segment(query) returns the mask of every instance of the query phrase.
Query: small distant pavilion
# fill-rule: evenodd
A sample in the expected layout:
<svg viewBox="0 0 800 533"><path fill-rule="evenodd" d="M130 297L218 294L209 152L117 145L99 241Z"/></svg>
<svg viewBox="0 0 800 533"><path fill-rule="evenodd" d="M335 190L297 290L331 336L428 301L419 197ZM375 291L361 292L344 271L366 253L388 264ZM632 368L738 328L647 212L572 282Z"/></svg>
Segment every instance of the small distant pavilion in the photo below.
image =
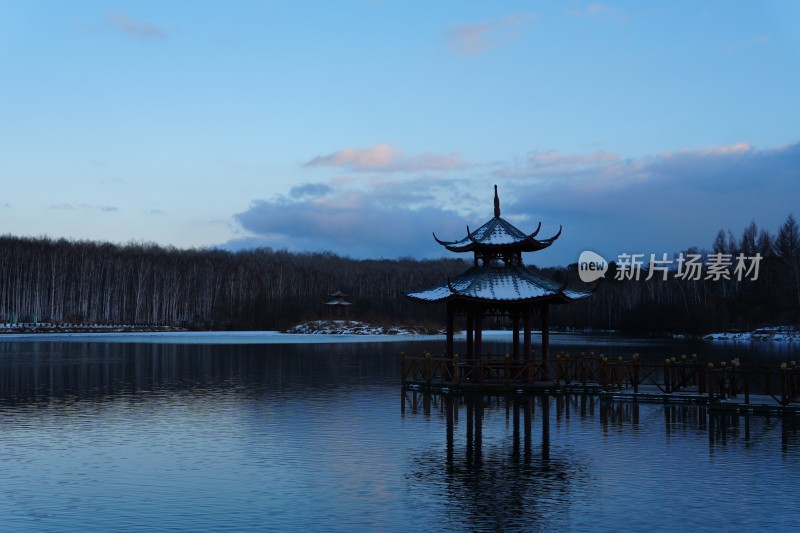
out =
<svg viewBox="0 0 800 533"><path fill-rule="evenodd" d="M331 318L336 313L337 318L341 318L343 313L345 320L347 317L347 310L353 304L344 298L348 295L338 290L329 294L330 300L324 302L325 306L329 306Z"/></svg>
<svg viewBox="0 0 800 533"><path fill-rule="evenodd" d="M480 359L483 354L482 335L486 316L506 316L510 318L513 330L513 345L511 357L518 362L522 356L526 363L533 363L531 339L533 317L538 315L541 321L541 348L542 368L547 372L549 357L549 306L569 303L589 297L592 291L566 289L566 285L543 277L523 264L522 252L535 252L549 247L561 234L561 229L551 237L541 240L536 238L541 228L541 221L533 233L526 234L501 217L499 197L496 184L494 190L494 217L473 232L467 227L467 236L457 241L443 241L434 236L435 241L453 253L473 252L473 266L451 280L421 291L404 293L410 300L425 303L445 302L447 306L446 356L454 356L454 317L466 316L466 355L468 360ZM520 352L519 333L522 328L524 344Z"/></svg>

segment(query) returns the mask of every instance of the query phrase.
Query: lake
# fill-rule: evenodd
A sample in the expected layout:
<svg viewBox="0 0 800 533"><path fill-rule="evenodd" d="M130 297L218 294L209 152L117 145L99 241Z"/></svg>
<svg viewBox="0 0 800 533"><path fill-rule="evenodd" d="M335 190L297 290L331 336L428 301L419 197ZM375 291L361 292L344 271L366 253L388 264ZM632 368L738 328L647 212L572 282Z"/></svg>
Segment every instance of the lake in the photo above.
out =
<svg viewBox="0 0 800 533"><path fill-rule="evenodd" d="M663 530L668 531L787 531L800 527L795 491L800 474L800 425L792 418L709 414L702 405L601 402L594 396L441 397L400 391L399 353L442 352L442 338L329 338L251 333L48 337L0 337L0 531L557 531ZM556 334L551 339L553 351L605 353L613 357L637 352L652 358L695 353L704 360L754 359L773 362L798 360L798 347L788 344L743 344ZM495 353L511 350L507 332L486 335L486 347Z"/></svg>

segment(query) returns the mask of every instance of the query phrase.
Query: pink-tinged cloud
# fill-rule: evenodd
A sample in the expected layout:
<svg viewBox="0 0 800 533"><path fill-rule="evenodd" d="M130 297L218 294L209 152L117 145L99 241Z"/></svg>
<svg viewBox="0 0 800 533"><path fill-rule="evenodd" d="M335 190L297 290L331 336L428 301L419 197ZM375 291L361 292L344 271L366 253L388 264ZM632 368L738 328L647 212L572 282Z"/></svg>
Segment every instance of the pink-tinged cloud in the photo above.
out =
<svg viewBox="0 0 800 533"><path fill-rule="evenodd" d="M577 17L605 17L613 19L619 22L628 22L628 14L623 10L606 4L596 3L587 5L583 10L573 10L566 13L570 16Z"/></svg>
<svg viewBox="0 0 800 533"><path fill-rule="evenodd" d="M464 24L454 28L448 33L448 47L454 54L470 56L478 54L519 38L526 21L536 17L533 15L514 14L499 20Z"/></svg>
<svg viewBox="0 0 800 533"><path fill-rule="evenodd" d="M667 158L679 156L683 156L688 154L699 155L722 155L745 154L753 151L755 149L748 143L744 142L740 142L732 145L711 147L696 150L686 149L680 150L676 152L663 152L659 154L660 157Z"/></svg>
<svg viewBox="0 0 800 533"><path fill-rule="evenodd" d="M127 34L135 38L147 40L152 39L166 39L166 33L161 29L149 23L134 20L124 13L111 13L107 15L108 23L114 28Z"/></svg>
<svg viewBox="0 0 800 533"><path fill-rule="evenodd" d="M305 166L328 166L354 168L360 170L374 170L388 167L402 157L402 151L389 144L380 144L373 147L365 149L353 148L346 148L328 155L318 156L307 162Z"/></svg>
<svg viewBox="0 0 800 533"><path fill-rule="evenodd" d="M295 185L286 196L256 201L234 217L245 236L227 244L227 248L266 246L302 251L327 250L355 257L438 257L445 253L429 235L433 231L444 239L462 238L466 223L475 228L493 215L493 185L498 184L503 216L523 230L533 230L541 220L545 232L563 224L564 231L556 246L525 260L537 265L574 263L580 251L591 247L608 259L619 253L673 253L692 246L709 247L720 226L737 232L753 220L773 232L797 206L796 198L800 195L800 143L763 150L742 142L729 145L680 150L633 159L602 151L573 154L536 151L515 160L485 176L489 166L472 166L470 172L433 176L428 173L407 176L351 174L349 178Z"/></svg>
<svg viewBox="0 0 800 533"><path fill-rule="evenodd" d="M601 151L584 154L565 154L554 151L535 151L516 164L499 168L491 174L497 178L521 180L531 183L547 184L551 187L562 184L570 188L578 188L596 190L610 188L618 188L633 181L639 181L647 177L643 171L644 165L642 161L632 161L623 159L619 154Z"/></svg>
<svg viewBox="0 0 800 533"><path fill-rule="evenodd" d="M554 151L532 152L521 162L496 169L491 175L503 179L512 179L519 182L544 186L552 190L563 188L568 191L590 191L594 194L604 191L619 191L637 184L671 176L683 176L688 168L709 170L728 165L737 159L758 153L749 143L741 142L732 145L680 150L660 153L655 156L637 160L623 158L617 154L602 151L584 154L564 154ZM674 171L663 172L664 167Z"/></svg>
<svg viewBox="0 0 800 533"><path fill-rule="evenodd" d="M353 148L346 148L331 154L317 156L302 166L325 166L343 168L361 172L399 172L442 171L460 169L467 166L457 153L444 156L428 153L410 156L406 156L401 149L385 142L367 149Z"/></svg>

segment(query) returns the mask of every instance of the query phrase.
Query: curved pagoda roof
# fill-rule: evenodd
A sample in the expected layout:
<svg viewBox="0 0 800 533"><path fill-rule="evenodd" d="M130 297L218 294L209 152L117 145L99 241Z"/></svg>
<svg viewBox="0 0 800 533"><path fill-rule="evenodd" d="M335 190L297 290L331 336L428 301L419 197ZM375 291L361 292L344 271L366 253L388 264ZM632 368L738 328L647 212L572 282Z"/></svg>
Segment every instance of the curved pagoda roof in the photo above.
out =
<svg viewBox="0 0 800 533"><path fill-rule="evenodd" d="M463 252L495 249L493 250L512 249L527 252L537 251L548 247L560 236L562 228L554 235L548 239L540 240L535 239L541 228L541 221L533 233L529 234L524 233L500 216L500 210L498 192L495 184L494 211L494 217L471 233L467 225L467 236L460 240L454 241L442 241L433 235L434 239L449 250L455 252Z"/></svg>
<svg viewBox="0 0 800 533"><path fill-rule="evenodd" d="M523 265L521 252L539 250L547 247L560 236L561 230L551 238L539 241L535 237L542 224L530 235L525 234L500 217L499 199L495 185L494 210L495 217L474 232L469 232L464 240L451 242L437 241L449 250L457 252L472 251L476 254L473 267L452 279L422 291L404 293L408 298L416 301L433 303L453 300L492 303L529 303L554 304L567 303L591 296L591 290L567 290L566 285L549 279Z"/></svg>
<svg viewBox="0 0 800 533"><path fill-rule="evenodd" d="M352 303L348 301L341 299L334 299L336 300L331 300L323 303L326 305L335 306L347 306L352 305Z"/></svg>
<svg viewBox="0 0 800 533"><path fill-rule="evenodd" d="M330 294L332 299L323 303L326 305L333 306L348 306L353 304L344 298L347 295L339 290L336 291Z"/></svg>
<svg viewBox="0 0 800 533"><path fill-rule="evenodd" d="M591 296L591 291L572 290L563 285L542 276L525 266L491 265L480 267L473 267L453 279L423 291L406 293L407 297L416 301L429 303L442 302L455 299L482 302L491 302L526 303L530 302L567 303Z"/></svg>

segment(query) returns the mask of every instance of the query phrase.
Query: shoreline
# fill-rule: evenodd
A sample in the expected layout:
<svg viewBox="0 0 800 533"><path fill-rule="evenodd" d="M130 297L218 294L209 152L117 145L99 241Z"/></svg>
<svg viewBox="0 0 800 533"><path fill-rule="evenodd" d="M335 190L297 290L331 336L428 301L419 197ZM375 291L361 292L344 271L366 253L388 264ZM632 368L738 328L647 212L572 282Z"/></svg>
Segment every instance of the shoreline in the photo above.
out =
<svg viewBox="0 0 800 533"><path fill-rule="evenodd" d="M250 337L279 336L285 338L330 338L341 337L356 338L383 337L412 338L427 337L432 338L445 335L443 331L428 327L408 326L378 326L357 320L315 320L296 325L286 330L233 330L191 329L186 327L145 324L67 324L41 323L0 323L0 339L47 337L103 336L110 337L121 336L142 337L147 335L160 336L172 334L183 337L235 336ZM785 343L800 342L800 326L771 326L748 331L730 331L705 334L699 340L717 342L770 342ZM554 333L586 335L606 335L619 332L570 329ZM511 334L506 330L493 330L485 332L494 335ZM465 331L456 332L456 336L465 336ZM682 334L670 336L682 338Z"/></svg>
<svg viewBox="0 0 800 533"><path fill-rule="evenodd" d="M64 324L42 323L24 323L20 324L6 323L0 323L0 338L4 335L38 335L99 333L143 333L166 332L188 332L187 328L175 326L141 325L119 324L104 325L100 324Z"/></svg>
<svg viewBox="0 0 800 533"><path fill-rule="evenodd" d="M749 342L800 342L800 327L790 326L774 326L770 327L765 327L745 332L727 332L713 333L703 336L703 340L718 341Z"/></svg>

